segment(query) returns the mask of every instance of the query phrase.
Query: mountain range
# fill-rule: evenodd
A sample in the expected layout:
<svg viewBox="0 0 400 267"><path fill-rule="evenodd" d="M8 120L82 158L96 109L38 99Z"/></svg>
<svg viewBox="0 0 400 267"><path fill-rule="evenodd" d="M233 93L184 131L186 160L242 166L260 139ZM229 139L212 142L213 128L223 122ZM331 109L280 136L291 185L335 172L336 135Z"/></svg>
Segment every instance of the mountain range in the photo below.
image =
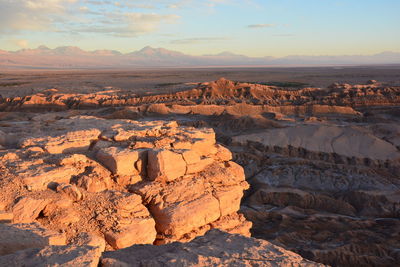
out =
<svg viewBox="0 0 400 267"><path fill-rule="evenodd" d="M34 49L23 49L16 51L10 51L0 50L0 67L5 68L112 68L169 67L175 67L236 66L250 67L253 66L305 66L338 65L363 65L386 64L400 64L400 53L392 52L385 52L373 55L331 56L303 56L269 57L251 57L225 52L219 54L213 55L194 56L175 51L168 50L163 48L153 48L148 46L138 51L124 54L118 51L112 50L104 50L86 51L74 46L65 46L52 49L42 45Z"/></svg>

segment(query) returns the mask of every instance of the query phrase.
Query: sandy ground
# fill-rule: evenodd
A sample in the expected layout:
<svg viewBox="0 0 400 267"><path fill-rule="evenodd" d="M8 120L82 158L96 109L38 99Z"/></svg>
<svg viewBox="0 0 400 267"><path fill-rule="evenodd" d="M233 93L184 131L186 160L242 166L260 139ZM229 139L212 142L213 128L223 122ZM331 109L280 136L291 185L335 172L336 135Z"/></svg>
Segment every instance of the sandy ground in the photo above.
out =
<svg viewBox="0 0 400 267"><path fill-rule="evenodd" d="M365 82L370 79L374 79L394 85L400 84L400 66L375 66L373 67L334 67L268 68L227 68L189 69L121 70L20 70L0 70L0 96L5 97L23 96L47 89L56 88L63 92L78 93L82 92L86 93L114 89L140 94L167 93L187 89L193 87L190 83L195 83L215 80L222 77L232 80L246 82L277 82L284 83L291 82L302 83L306 85L324 88L335 82L360 83Z"/></svg>

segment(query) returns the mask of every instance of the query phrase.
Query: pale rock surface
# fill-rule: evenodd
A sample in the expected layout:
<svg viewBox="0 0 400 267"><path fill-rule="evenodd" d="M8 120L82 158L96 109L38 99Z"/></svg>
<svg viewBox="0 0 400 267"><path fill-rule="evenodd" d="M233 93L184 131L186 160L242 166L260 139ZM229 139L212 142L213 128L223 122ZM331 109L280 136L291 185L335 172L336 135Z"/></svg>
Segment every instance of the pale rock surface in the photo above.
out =
<svg viewBox="0 0 400 267"><path fill-rule="evenodd" d="M28 267L47 266L54 266L67 267L71 266L78 267L98 267L101 252L100 248L89 246L48 246L43 248L39 248L22 250L10 255L0 256L0 266L24 266Z"/></svg>
<svg viewBox="0 0 400 267"><path fill-rule="evenodd" d="M35 146L39 146L47 151L52 154L68 153L75 152L79 152L87 150L91 144L92 141L97 140L101 132L97 129L90 129L86 130L71 131L59 136L55 136L32 138L27 138L22 140L20 144L21 148Z"/></svg>
<svg viewBox="0 0 400 267"><path fill-rule="evenodd" d="M57 186L57 192L61 193L65 195L69 198L74 201L78 201L82 199L83 198L83 194L82 193L76 185L72 184L61 184Z"/></svg>
<svg viewBox="0 0 400 267"><path fill-rule="evenodd" d="M16 223L29 223L34 221L39 217L40 211L41 213L50 202L50 200L46 199L35 199L28 197L23 197L14 205L12 210L13 214L13 222Z"/></svg>
<svg viewBox="0 0 400 267"><path fill-rule="evenodd" d="M159 246L135 246L114 252L105 252L102 257L101 262L102 266L106 267L133 266L237 266L324 266L321 264L315 263L304 259L299 255L272 244L267 241L230 234L217 230L211 230L204 237L199 237L188 243L175 243Z"/></svg>
<svg viewBox="0 0 400 267"><path fill-rule="evenodd" d="M147 171L149 180L166 181L172 181L186 174L186 163L184 160L182 155L169 150L150 150L148 153L148 164Z"/></svg>
<svg viewBox="0 0 400 267"><path fill-rule="evenodd" d="M0 211L0 223L11 223L13 219L13 215L14 216L12 212L8 212L1 210Z"/></svg>
<svg viewBox="0 0 400 267"><path fill-rule="evenodd" d="M134 244L152 244L156 237L155 222L146 207L142 204L142 200L139 195L124 193L117 193L111 196L112 200L112 210L115 210L116 214L114 215L118 220L112 230L105 233L105 238L108 244L109 244L115 249L119 249L128 247ZM106 216L100 213L97 217L100 219ZM107 212L110 208L106 208Z"/></svg>
<svg viewBox="0 0 400 267"><path fill-rule="evenodd" d="M106 243L105 239L101 237L94 234L89 233L85 232L82 232L76 237L72 243L72 245L79 247L85 246L98 247L102 253L103 252L104 252L106 247Z"/></svg>
<svg viewBox="0 0 400 267"><path fill-rule="evenodd" d="M4 255L13 253L17 251L29 248L42 248L51 245L66 245L66 238L65 234L61 234L54 231L48 230L42 227L36 223L31 223L29 224L0 224L0 255Z"/></svg>
<svg viewBox="0 0 400 267"><path fill-rule="evenodd" d="M168 243L180 240L187 242L213 228L219 228L248 236L251 223L238 213L244 190L248 189L243 170L240 166L231 161L232 155L229 150L216 143L214 130L207 128L196 128L188 126L180 126L174 121L157 121L109 120L91 116L76 116L57 120L53 116L34 119L35 129L31 136L22 134L18 148L0 155L1 165L24 186L15 190L16 201L10 205L14 222L30 222L37 221L47 228L66 233L69 241L74 244L88 244L99 243L79 237L79 233L86 232L106 241L106 249L120 249L136 244Z"/></svg>
<svg viewBox="0 0 400 267"><path fill-rule="evenodd" d="M297 126L275 129L267 130L261 133L250 134L233 137L233 142L246 146L248 141L256 142L268 147L272 147L276 146L284 148L291 146L297 148L303 148L311 151L329 153L334 153L349 157L364 158L368 158L376 160L394 160L400 158L400 153L395 146L383 140L378 138L371 133L364 129L359 127L346 127L326 125L297 125Z"/></svg>
<svg viewBox="0 0 400 267"><path fill-rule="evenodd" d="M139 152L134 150L115 147L104 148L99 150L96 155L96 159L110 170L113 174L131 176L129 175L139 174L135 168L135 164L139 158Z"/></svg>
<svg viewBox="0 0 400 267"><path fill-rule="evenodd" d="M229 214L236 214L240 207L240 202L243 195L243 190L247 189L248 185L244 180L244 173L242 168L238 165L232 162L227 162L223 163L213 163L201 172L197 174L187 175L170 183L165 184L161 181L147 182L132 186L130 190L142 196L146 205L155 219L158 235L158 242L170 242L178 240L187 239L186 234L206 226ZM247 230L243 230L243 234L249 234L248 229L251 225L247 225Z"/></svg>

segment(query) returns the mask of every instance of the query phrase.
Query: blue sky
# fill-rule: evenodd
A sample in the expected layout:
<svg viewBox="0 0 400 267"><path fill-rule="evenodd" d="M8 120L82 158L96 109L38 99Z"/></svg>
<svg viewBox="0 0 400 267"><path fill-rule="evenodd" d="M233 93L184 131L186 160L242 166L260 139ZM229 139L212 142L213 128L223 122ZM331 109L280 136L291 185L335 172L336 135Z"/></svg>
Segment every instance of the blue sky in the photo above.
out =
<svg viewBox="0 0 400 267"><path fill-rule="evenodd" d="M9 50L17 50L23 48L34 48L42 44L51 48L68 45L78 46L85 50L110 49L128 52L140 49L145 46L162 47L194 55L213 54L225 51L252 56L321 55L339 55L372 54L388 51L400 52L400 0L204 0L85 0L0 0L0 49Z"/></svg>

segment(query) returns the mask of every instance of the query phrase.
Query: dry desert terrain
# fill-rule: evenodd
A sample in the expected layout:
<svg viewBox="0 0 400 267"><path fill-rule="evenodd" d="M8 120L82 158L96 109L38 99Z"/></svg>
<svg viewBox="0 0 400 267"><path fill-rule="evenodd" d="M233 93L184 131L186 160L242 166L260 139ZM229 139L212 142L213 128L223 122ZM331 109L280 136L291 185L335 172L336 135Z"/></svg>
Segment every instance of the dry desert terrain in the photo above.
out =
<svg viewBox="0 0 400 267"><path fill-rule="evenodd" d="M397 266L400 258L400 67L392 66L367 67L269 68L234 69L80 70L58 71L36 70L0 71L0 240L0 266L134 266Z"/></svg>

